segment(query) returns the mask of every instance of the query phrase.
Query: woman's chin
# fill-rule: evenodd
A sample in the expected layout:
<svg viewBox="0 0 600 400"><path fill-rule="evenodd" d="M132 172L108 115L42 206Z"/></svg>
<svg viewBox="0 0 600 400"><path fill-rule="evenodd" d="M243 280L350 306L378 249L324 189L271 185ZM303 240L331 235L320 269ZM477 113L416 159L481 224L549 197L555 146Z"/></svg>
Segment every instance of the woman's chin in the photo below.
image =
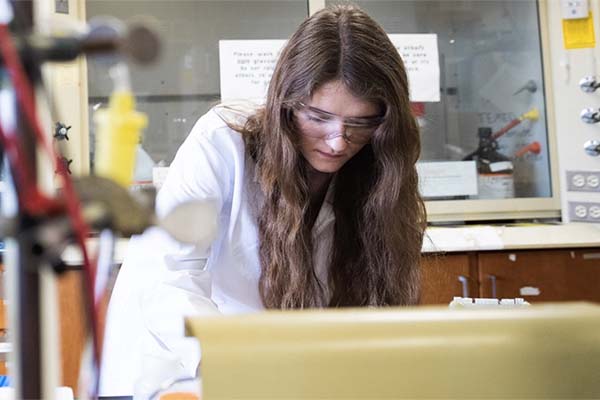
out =
<svg viewBox="0 0 600 400"><path fill-rule="evenodd" d="M313 160L311 160L310 165L317 172L329 174L337 172L341 167L344 164L340 162L321 162Z"/></svg>
<svg viewBox="0 0 600 400"><path fill-rule="evenodd" d="M337 172L345 163L346 159L341 157L337 158L333 157L329 157L317 156L318 157L313 157L308 161L313 169L319 172L331 174Z"/></svg>

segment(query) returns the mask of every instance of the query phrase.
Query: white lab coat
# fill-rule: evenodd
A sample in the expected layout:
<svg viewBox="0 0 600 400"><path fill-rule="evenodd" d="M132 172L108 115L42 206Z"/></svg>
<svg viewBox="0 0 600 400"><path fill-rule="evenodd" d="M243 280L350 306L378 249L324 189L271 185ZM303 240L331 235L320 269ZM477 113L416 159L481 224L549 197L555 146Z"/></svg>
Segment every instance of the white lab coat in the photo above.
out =
<svg viewBox="0 0 600 400"><path fill-rule="evenodd" d="M220 108L211 110L198 121L179 150L171 166L166 180L157 197L157 215L163 215L178 204L193 199L202 199L215 202L219 211L219 224L217 238L209 248L178 244L158 228L152 228L139 237L132 238L111 297L106 323L100 396L131 395L140 376L147 374L155 366L168 359L173 374L194 374L199 361L199 349L193 338L183 338L183 316L219 313L229 314L252 312L263 309L258 287L261 268L258 253L257 214L263 200L262 193L255 179L253 160L246 155L241 135L227 126L221 117L234 118L228 111ZM334 224L330 189L313 229L316 274L326 288L328 263ZM190 223L203 223L190 217Z"/></svg>

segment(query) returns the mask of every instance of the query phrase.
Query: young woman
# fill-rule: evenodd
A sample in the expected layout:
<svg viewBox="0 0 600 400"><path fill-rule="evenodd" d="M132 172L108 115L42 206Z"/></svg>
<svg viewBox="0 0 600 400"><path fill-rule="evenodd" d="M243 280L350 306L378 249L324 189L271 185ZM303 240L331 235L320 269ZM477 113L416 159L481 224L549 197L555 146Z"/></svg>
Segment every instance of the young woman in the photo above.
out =
<svg viewBox="0 0 600 400"><path fill-rule="evenodd" d="M271 80L265 105L249 113L227 106L216 107L199 120L177 154L157 200L157 212L162 215L186 200L201 200L212 203L219 218L216 239L208 246L182 246L173 242L155 229L132 241L110 303L105 344L102 395L132 394L134 380L150 362L142 354L155 354L193 375L199 356L182 344L183 316L210 312L235 313L269 309L295 309L320 307L415 305L419 296L418 273L419 259L426 219L424 206L418 192L415 164L420 152L419 130L410 110L407 76L399 54L381 27L357 7L340 6L320 11L304 21L283 49Z"/></svg>

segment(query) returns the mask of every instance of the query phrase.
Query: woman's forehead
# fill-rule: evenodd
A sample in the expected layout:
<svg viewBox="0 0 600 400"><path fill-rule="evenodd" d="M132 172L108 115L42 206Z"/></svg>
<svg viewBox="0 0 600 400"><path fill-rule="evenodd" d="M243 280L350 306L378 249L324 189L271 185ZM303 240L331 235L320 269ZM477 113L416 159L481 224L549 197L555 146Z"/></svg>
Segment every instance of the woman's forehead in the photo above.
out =
<svg viewBox="0 0 600 400"><path fill-rule="evenodd" d="M330 114L346 117L368 117L380 114L379 106L376 102L355 96L340 80L334 80L326 83L317 88L314 92L307 105L314 109Z"/></svg>

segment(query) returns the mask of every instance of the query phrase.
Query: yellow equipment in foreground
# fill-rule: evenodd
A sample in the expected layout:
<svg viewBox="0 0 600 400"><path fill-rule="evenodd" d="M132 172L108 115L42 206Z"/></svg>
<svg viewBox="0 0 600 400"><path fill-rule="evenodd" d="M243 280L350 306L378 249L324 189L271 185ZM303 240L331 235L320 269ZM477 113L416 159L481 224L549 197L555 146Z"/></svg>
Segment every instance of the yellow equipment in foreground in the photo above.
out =
<svg viewBox="0 0 600 400"><path fill-rule="evenodd" d="M521 309L483 309L411 308L357 309L275 312L238 316L190 318L186 323L188 333L200 339L202 351L201 372L204 399L378 399L403 398L600 398L600 306L583 303L537 305Z"/></svg>
<svg viewBox="0 0 600 400"><path fill-rule="evenodd" d="M111 179L125 187L129 187L132 182L135 164L136 147L140 141L141 131L147 124L147 118L145 114L135 111L135 98L129 90L116 90L110 97L108 108L96 111L94 117L97 128L96 139L95 171L96 175Z"/></svg>

